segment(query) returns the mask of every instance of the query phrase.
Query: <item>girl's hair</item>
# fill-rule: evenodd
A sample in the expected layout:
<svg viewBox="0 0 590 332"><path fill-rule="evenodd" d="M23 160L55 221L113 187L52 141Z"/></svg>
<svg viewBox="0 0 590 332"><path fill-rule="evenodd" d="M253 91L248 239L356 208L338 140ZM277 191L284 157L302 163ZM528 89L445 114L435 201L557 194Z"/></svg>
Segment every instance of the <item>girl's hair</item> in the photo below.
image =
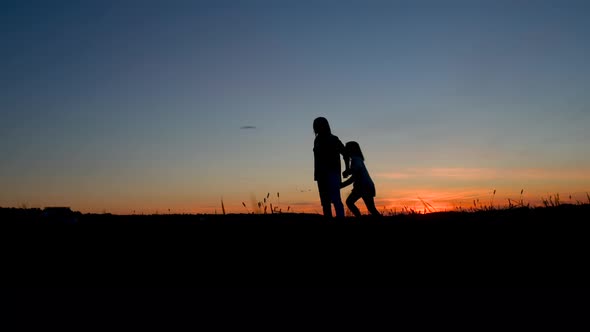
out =
<svg viewBox="0 0 590 332"><path fill-rule="evenodd" d="M358 143L354 141L349 141L351 142L347 142L345 146L346 151L349 157L356 156L360 157L364 162L364 157Z"/></svg>
<svg viewBox="0 0 590 332"><path fill-rule="evenodd" d="M331 130L328 122L326 118L322 117L319 117L314 120L313 124L313 128L316 135L324 135L331 134Z"/></svg>

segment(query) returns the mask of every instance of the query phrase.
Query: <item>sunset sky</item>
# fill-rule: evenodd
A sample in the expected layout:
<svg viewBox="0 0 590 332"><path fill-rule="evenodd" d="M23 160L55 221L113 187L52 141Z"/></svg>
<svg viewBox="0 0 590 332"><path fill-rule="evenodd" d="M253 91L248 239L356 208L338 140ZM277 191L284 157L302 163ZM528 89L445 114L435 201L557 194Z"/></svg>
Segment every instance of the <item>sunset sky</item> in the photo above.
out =
<svg viewBox="0 0 590 332"><path fill-rule="evenodd" d="M324 115L342 141L358 140L377 189L378 209L408 207L423 210L420 198L440 210L472 206L474 198L485 204L507 204L507 198L519 199L522 188L525 200L537 204L542 197L559 193L562 201L587 200L585 192L590 192L590 2L561 0L391 1L1 1L0 10L0 206L69 206L81 212L142 213L208 213L221 212L221 197L228 212L241 213L270 192L273 204L300 212L321 211L313 170L313 119ZM351 190L342 190L343 200Z"/></svg>

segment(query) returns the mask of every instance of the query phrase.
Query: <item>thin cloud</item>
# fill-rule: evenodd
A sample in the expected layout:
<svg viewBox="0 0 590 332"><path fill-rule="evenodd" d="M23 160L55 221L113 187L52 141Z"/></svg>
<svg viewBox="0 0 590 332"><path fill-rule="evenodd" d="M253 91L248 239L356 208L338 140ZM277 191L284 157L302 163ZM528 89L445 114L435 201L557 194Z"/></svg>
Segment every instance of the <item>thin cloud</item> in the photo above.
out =
<svg viewBox="0 0 590 332"><path fill-rule="evenodd" d="M463 179L468 180L497 178L499 171L494 169L478 168L410 168L412 169L407 169L401 172L381 173L375 175L378 177L392 179L428 178L442 178Z"/></svg>
<svg viewBox="0 0 590 332"><path fill-rule="evenodd" d="M399 172L377 173L376 177L388 179L436 178L443 179L468 180L487 180L508 179L541 180L590 180L590 170L584 169L540 169L536 168L518 169L469 168L424 168L416 169L412 168Z"/></svg>
<svg viewBox="0 0 590 332"><path fill-rule="evenodd" d="M257 129L257 127L256 126L252 126L248 125L249 126L241 126L240 129L242 130L246 130Z"/></svg>
<svg viewBox="0 0 590 332"><path fill-rule="evenodd" d="M413 177L415 177L415 175L413 174L401 172L393 172L391 173L380 173L376 174L376 177L391 179L407 179Z"/></svg>

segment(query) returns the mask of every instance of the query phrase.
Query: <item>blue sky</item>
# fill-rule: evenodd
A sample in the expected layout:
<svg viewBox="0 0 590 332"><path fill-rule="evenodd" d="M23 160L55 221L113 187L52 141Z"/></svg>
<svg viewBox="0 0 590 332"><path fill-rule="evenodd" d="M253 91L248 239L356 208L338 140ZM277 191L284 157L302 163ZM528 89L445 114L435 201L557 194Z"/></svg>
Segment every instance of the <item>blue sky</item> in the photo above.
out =
<svg viewBox="0 0 590 332"><path fill-rule="evenodd" d="M357 140L364 151L382 203L393 205L404 199L440 192L485 192L499 186L507 195L526 187L535 197L554 191L581 193L590 190L588 147L590 59L590 6L583 1L112 1L4 1L1 6L0 101L0 206L31 205L67 205L83 211L111 211L119 213L173 209L177 211L214 211L221 197L238 213L242 201L271 192L281 192L285 202L309 208L319 204L313 180L312 120L325 115L342 141ZM246 125L257 126L255 130L239 130Z"/></svg>

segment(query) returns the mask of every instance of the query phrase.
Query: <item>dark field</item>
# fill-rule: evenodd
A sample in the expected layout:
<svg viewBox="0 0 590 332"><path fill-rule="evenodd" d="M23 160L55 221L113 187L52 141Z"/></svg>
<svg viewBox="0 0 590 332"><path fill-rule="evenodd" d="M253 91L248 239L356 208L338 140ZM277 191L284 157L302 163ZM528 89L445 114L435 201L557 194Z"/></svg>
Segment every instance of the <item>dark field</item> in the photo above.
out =
<svg viewBox="0 0 590 332"><path fill-rule="evenodd" d="M352 219L326 221L321 216L297 214L249 215L168 215L146 216L84 215L79 214L46 216L35 210L0 209L0 233L3 279L12 286L158 287L267 286L295 287L306 286L331 287L426 287L430 286L499 287L575 287L586 286L590 276L588 269L590 246L590 205L564 205L550 208L497 210L466 213L448 212L423 215L402 215L377 219Z"/></svg>

